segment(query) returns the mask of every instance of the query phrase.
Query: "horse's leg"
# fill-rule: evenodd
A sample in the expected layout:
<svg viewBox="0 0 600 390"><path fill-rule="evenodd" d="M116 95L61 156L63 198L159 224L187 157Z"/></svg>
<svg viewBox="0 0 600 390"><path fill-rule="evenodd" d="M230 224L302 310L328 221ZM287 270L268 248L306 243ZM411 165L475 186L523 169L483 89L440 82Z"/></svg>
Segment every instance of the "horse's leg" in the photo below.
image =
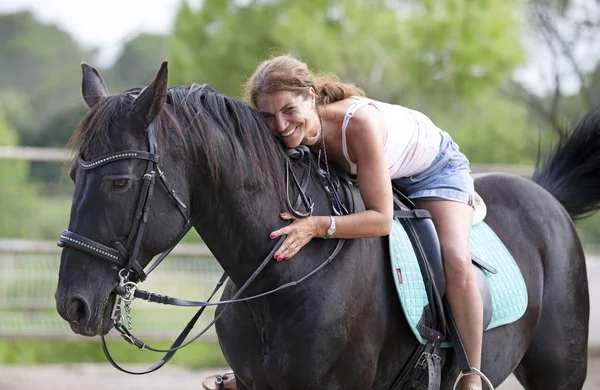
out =
<svg viewBox="0 0 600 390"><path fill-rule="evenodd" d="M589 315L589 298L584 255L578 242L574 237L570 242L566 242L561 245L555 244L555 250L547 255L544 267L545 273L541 316L535 331L532 343L514 373L526 390L577 390L582 388L586 376Z"/></svg>

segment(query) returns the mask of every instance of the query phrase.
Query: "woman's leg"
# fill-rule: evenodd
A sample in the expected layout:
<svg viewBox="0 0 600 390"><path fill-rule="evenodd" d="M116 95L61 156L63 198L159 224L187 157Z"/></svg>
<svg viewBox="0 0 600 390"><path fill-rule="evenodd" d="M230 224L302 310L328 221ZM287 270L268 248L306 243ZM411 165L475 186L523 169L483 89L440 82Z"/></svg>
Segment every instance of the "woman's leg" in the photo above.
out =
<svg viewBox="0 0 600 390"><path fill-rule="evenodd" d="M472 267L469 247L469 243L473 214L473 208L466 204L452 201L436 200L420 200L416 199L415 202L418 207L428 210L432 216L439 238L443 257L446 276L446 295L471 365L480 370L483 326L482 321L483 314L482 301L478 289ZM462 389L481 388L481 379L476 375L468 375L461 380Z"/></svg>

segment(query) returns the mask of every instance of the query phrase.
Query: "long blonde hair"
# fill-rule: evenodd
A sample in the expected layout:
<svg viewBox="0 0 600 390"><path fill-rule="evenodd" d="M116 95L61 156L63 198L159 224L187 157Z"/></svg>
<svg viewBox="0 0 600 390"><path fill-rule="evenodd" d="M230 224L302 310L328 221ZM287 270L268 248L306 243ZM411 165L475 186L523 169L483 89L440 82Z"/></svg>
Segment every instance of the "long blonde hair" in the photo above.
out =
<svg viewBox="0 0 600 390"><path fill-rule="evenodd" d="M258 108L258 100L260 96L284 90L308 97L310 87L315 88L317 104L327 104L342 100L351 96L366 96L365 92L360 88L352 84L341 82L337 76L331 73L317 76L313 74L305 63L290 55L282 55L267 60L261 63L245 85L245 100L254 107Z"/></svg>

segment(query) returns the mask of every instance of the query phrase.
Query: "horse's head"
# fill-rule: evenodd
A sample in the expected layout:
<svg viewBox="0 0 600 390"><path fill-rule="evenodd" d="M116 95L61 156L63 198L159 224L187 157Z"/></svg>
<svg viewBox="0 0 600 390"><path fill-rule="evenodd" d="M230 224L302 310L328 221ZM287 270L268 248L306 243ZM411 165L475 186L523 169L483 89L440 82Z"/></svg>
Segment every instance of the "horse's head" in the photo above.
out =
<svg viewBox="0 0 600 390"><path fill-rule="evenodd" d="M171 122L171 114L164 108L167 97L167 65L165 61L154 80L147 88L109 96L104 83L97 70L83 63L82 95L90 110L81 121L72 138L76 153L70 175L75 184L69 227L61 236L62 252L58 284L55 296L57 309L61 316L68 321L74 332L89 336L107 333L113 324L110 317L115 297L114 289L119 285L119 275L130 274L130 279L143 278L142 268L156 255L175 244L188 218L189 195L181 153L167 153L167 148L177 148L178 140L167 135ZM168 142L157 142L163 138L169 138Z"/></svg>

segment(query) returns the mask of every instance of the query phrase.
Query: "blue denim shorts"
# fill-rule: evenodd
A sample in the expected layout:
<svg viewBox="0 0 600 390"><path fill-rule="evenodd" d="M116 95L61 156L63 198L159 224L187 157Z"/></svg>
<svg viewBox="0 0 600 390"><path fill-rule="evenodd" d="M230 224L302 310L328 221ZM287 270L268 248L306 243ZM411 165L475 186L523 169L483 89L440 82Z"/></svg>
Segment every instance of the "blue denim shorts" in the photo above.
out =
<svg viewBox="0 0 600 390"><path fill-rule="evenodd" d="M406 195L412 199L448 200L464 203L473 206L473 202L474 186L470 168L469 162L465 155L460 152L458 146L452 139L448 133L442 131L442 139L440 145L440 151L432 163L428 168L421 172L411 176L392 180L393 185L398 188Z"/></svg>

